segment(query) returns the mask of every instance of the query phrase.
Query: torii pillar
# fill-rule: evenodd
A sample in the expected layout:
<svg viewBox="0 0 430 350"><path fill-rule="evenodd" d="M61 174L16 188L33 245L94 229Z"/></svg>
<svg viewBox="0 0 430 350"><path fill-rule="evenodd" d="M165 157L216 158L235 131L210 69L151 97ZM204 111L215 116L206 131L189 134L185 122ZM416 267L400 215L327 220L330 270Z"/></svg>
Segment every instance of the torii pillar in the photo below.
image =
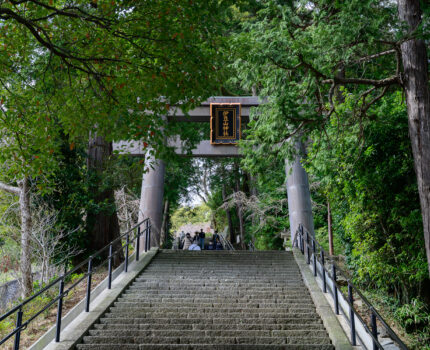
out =
<svg viewBox="0 0 430 350"><path fill-rule="evenodd" d="M289 214L291 241L293 246L299 224L302 224L305 229L312 235L315 236L314 229L311 200L308 177L306 172L301 163L301 159L305 151L305 146L301 141L297 141L296 148L297 153L294 160L290 162L286 161L287 194L288 200Z"/></svg>
<svg viewBox="0 0 430 350"><path fill-rule="evenodd" d="M151 235L149 247L160 247L160 237L162 221L164 191L165 163L161 160L155 160L152 156L148 156L146 164L153 164L152 168L150 167L148 171L143 174L139 212L139 216L138 223L147 218L150 218L151 228ZM141 229L142 236L140 240L140 252L144 251L145 247L145 225Z"/></svg>

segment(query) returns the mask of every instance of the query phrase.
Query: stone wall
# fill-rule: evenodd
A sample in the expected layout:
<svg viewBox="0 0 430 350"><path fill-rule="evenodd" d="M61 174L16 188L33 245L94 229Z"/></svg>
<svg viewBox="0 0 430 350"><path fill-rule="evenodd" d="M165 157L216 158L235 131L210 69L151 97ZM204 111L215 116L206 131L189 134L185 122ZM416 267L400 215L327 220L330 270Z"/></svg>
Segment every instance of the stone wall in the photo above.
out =
<svg viewBox="0 0 430 350"><path fill-rule="evenodd" d="M4 310L7 309L7 306L17 299L19 298L21 291L21 287L18 280L12 280L0 286L0 310Z"/></svg>

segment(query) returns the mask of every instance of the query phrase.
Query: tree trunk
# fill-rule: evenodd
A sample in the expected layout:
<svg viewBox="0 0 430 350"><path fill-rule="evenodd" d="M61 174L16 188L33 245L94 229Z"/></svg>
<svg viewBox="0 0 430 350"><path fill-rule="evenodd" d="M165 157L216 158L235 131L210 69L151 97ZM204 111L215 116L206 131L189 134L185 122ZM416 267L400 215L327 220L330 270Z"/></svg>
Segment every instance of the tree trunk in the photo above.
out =
<svg viewBox="0 0 430 350"><path fill-rule="evenodd" d="M30 191L29 180L26 176L19 184L20 189L19 200L21 219L21 247L20 266L22 290L22 296L25 298L31 295L33 288L31 261L31 255L30 238L32 229L32 225L30 205Z"/></svg>
<svg viewBox="0 0 430 350"><path fill-rule="evenodd" d="M240 203L237 203L236 207L237 209L237 213L239 221L240 242L240 245L243 250L247 250L246 249L244 238L245 234L244 229L244 222L242 206ZM237 176L236 181L236 192L239 192L240 190L240 186L239 179Z"/></svg>
<svg viewBox="0 0 430 350"><path fill-rule="evenodd" d="M96 177L96 183L93 188L94 200L96 204L101 207L92 210L90 209L87 214L87 221L89 236L89 248L93 251L99 250L120 235L120 229L116 209L113 189L102 185L102 177L107 161L112 154L112 143L107 141L102 137L95 135L90 137L88 151L88 157L87 162L88 168ZM123 258L123 254L121 250L116 256L115 261L116 266ZM113 248L117 251L120 247L120 242Z"/></svg>
<svg viewBox="0 0 430 350"><path fill-rule="evenodd" d="M401 44L401 53L404 71L403 81L405 90L409 125L409 135L411 140L421 208L424 234L429 273L430 275L430 110L428 66L428 60L425 42L421 39L415 38L406 41ZM422 14L419 0L398 0L398 9L399 19L407 24L409 32L413 32L421 22L422 18Z"/></svg>
<svg viewBox="0 0 430 350"><path fill-rule="evenodd" d="M250 195L253 197L258 197L257 181L257 177L252 175L248 173L248 179ZM258 225L258 221L260 221L260 218L257 218L254 214L252 217L252 225L254 226Z"/></svg>
<svg viewBox="0 0 430 350"><path fill-rule="evenodd" d="M160 239L160 247L164 247L163 246L167 240L168 230L168 219L169 205L169 201L167 198L164 202L164 208L162 221Z"/></svg>
<svg viewBox="0 0 430 350"><path fill-rule="evenodd" d="M330 203L331 202L327 201L327 207L328 215L327 213L328 227L328 233L329 251L329 255L333 256L334 254L333 236L332 227L332 217Z"/></svg>
<svg viewBox="0 0 430 350"><path fill-rule="evenodd" d="M228 224L230 237L230 241L233 245L234 244L236 243L236 239L234 230L233 225L231 214L229 209L226 209L226 213ZM222 198L224 203L225 203L227 199L226 192L226 187L225 182L223 182L222 193Z"/></svg>

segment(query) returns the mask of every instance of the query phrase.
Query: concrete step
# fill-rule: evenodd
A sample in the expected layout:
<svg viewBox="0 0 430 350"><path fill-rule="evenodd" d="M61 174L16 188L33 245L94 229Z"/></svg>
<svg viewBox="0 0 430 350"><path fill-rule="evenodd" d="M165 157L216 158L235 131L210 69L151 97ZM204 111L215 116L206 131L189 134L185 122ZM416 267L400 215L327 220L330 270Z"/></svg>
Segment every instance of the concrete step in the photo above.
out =
<svg viewBox="0 0 430 350"><path fill-rule="evenodd" d="M308 303L291 301L287 302L277 302L279 303L271 302L233 302L224 300L221 302L211 302L211 300L201 301L185 301L184 299L167 302L142 302L136 299L132 300L121 298L113 305L119 307L128 307L132 308L139 307L162 307L166 308L177 307L189 307L210 308L214 308L216 309L225 307L236 308L286 308L290 307L311 308L315 309L314 306L310 306Z"/></svg>
<svg viewBox="0 0 430 350"><path fill-rule="evenodd" d="M139 317L106 317L107 315L99 320L101 324L148 324L148 323L160 325L177 324L184 324L182 325L193 324L210 325L219 324L230 325L253 324L274 324L287 325L294 324L292 325L301 324L322 324L321 319L315 315L308 317L302 317L300 320L295 317L269 317L265 316L261 317L243 317L238 318L222 317L215 317L205 318L193 316L194 317L161 317L148 320L147 318Z"/></svg>
<svg viewBox="0 0 430 350"><path fill-rule="evenodd" d="M305 337L309 335L309 330L232 330L228 329L216 330L200 330L197 332L194 330L172 329L165 329L164 326L162 330L102 330L98 329L89 331L90 336L111 338L120 337L155 337L159 338L166 337L186 337L190 338L195 336L211 338L216 337L246 337L250 338L255 337L285 337L289 338L294 337ZM319 338L326 338L327 334L325 330L312 330L312 337Z"/></svg>
<svg viewBox="0 0 430 350"><path fill-rule="evenodd" d="M228 329L229 331L236 330L266 330L270 331L279 330L298 330L307 332L316 330L317 331L325 330L325 329L322 323L310 323L306 324L302 323L296 324L275 324L271 323L257 324L228 324L228 327L224 324L204 324L192 323L186 324L183 323L179 324L164 324L162 329L169 330L176 330L181 329L186 331L191 330L195 331L199 330L203 331L222 330ZM102 323L100 324L95 324L93 328L100 330L156 330L156 331L160 330L160 324L154 323L128 324L116 324Z"/></svg>
<svg viewBox="0 0 430 350"><path fill-rule="evenodd" d="M310 296L291 252L260 252L162 251L153 260L144 272L134 281L83 339L83 344L76 345L78 350L95 350L196 349L222 349L284 349L295 350L315 349L330 350L334 349Z"/></svg>
<svg viewBox="0 0 430 350"><path fill-rule="evenodd" d="M258 344L259 345L251 344L230 344L226 345L218 344L163 344L153 344L131 345L121 345L121 350L210 350L261 350L333 350L336 348L332 345L324 345L306 344L296 345L288 344L290 345ZM109 344L80 344L75 347L79 350L118 350L118 346Z"/></svg>
<svg viewBox="0 0 430 350"><path fill-rule="evenodd" d="M166 304L170 305L173 303L191 303L196 304L200 303L219 304L223 304L227 303L231 305L239 304L239 303L252 305L255 304L261 304L261 300L265 300L254 295L241 295L229 296L218 294L208 298L204 298L191 296L185 296L182 298L175 297L174 295L167 295L145 296L137 294L127 294L118 300L124 302L149 303L155 306L155 305ZM277 298L267 299L266 303L270 303L282 305L301 304L310 305L298 295L290 296L278 296Z"/></svg>
<svg viewBox="0 0 430 350"><path fill-rule="evenodd" d="M199 297L203 295L213 296L214 297L219 296L233 298L243 297L270 298L278 298L303 296L310 297L308 291L298 288L296 289L290 289L283 291L275 291L271 292L266 290L246 290L222 289L208 290L204 293L200 290L172 290L174 289L166 290L148 290L130 289L123 295L139 295L143 297L148 296L175 296L179 298L182 297Z"/></svg>
<svg viewBox="0 0 430 350"><path fill-rule="evenodd" d="M213 311L208 314L203 316L209 318L218 318L222 317L231 318L247 318L264 317L269 318L290 317L294 317L298 319L304 319L313 317L317 318L318 316L313 312L285 312L281 311L271 312L246 312L248 311L238 312ZM155 310L148 312L141 312L129 310L125 315L132 318L144 318L150 320L158 318L169 318L173 317L186 318L192 318L196 316L197 312L193 311L177 312L164 312ZM124 314L116 313L107 313L104 317L111 318L124 318Z"/></svg>
<svg viewBox="0 0 430 350"><path fill-rule="evenodd" d="M208 313L212 314L217 313L223 313L227 314L234 313L249 313L247 314L278 313L286 314L295 313L304 313L315 312L315 308L313 305L301 306L294 305L287 307L273 307L269 308L265 307L258 307L256 308L251 306L239 307L235 307L232 305L223 305L220 307L200 307L196 305L192 306L186 306L172 307L168 306L146 307L139 305L116 305L109 308L110 312L118 314L122 314L131 312L134 313L150 313L154 312L161 313L170 313L174 312L183 313Z"/></svg>
<svg viewBox="0 0 430 350"><path fill-rule="evenodd" d="M124 337L116 336L112 337L104 336L85 336L82 341L86 344L116 344L120 345L125 344L223 344L274 344L278 345L285 344L302 344L306 343L313 344L330 345L332 341L327 337L317 337L311 336L301 337L297 336L291 337L276 337L272 336L268 337L215 337L204 337L199 334L195 334L192 336L180 336L144 337L137 336L133 337Z"/></svg>

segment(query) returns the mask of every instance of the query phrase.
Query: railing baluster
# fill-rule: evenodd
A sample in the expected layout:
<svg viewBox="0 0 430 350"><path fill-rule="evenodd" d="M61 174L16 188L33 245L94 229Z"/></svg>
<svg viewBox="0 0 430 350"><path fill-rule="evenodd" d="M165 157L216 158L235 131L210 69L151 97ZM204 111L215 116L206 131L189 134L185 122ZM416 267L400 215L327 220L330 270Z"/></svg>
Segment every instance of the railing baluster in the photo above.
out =
<svg viewBox="0 0 430 350"><path fill-rule="evenodd" d="M150 251L151 247L151 225L148 224L148 251Z"/></svg>
<svg viewBox="0 0 430 350"><path fill-rule="evenodd" d="M323 288L323 292L326 293L327 291L326 275L325 266L325 260L324 251L325 250L321 249L321 260L322 270Z"/></svg>
<svg viewBox="0 0 430 350"><path fill-rule="evenodd" d="M310 256L309 241L309 234L310 233L306 232L306 242L307 258L307 263L309 266L310 262Z"/></svg>
<svg viewBox="0 0 430 350"><path fill-rule="evenodd" d="M113 257L112 255L113 251L113 247L112 242L109 246L109 250L108 265L108 289L111 289L112 281L112 269Z"/></svg>
<svg viewBox="0 0 430 350"><path fill-rule="evenodd" d="M373 307L371 309L371 327L372 333L376 340L377 339L378 339L377 327L376 316L374 312ZM377 343L373 340L373 350L378 350L379 347L378 347Z"/></svg>
<svg viewBox="0 0 430 350"><path fill-rule="evenodd" d="M350 309L350 318L351 338L351 342L354 347L356 344L356 339L355 320L354 309L353 305L354 301L353 296L353 290L351 285L348 280L348 297L350 304L351 302Z"/></svg>
<svg viewBox="0 0 430 350"><path fill-rule="evenodd" d="M61 324L62 312L63 300L64 284L64 280L63 278L60 282L59 287L59 295L57 312L56 327L56 333L55 342L60 342Z"/></svg>
<svg viewBox="0 0 430 350"><path fill-rule="evenodd" d="M17 313L16 325L16 329L18 329L17 333L15 335L14 350L19 350L20 342L21 329L20 328L22 325L23 312L21 308Z"/></svg>
<svg viewBox="0 0 430 350"><path fill-rule="evenodd" d="M149 251L148 250L148 244L149 228L149 221L146 222L145 233L145 252Z"/></svg>
<svg viewBox="0 0 430 350"><path fill-rule="evenodd" d="M336 268L335 264L333 263L332 267L333 281L333 295L334 299L335 311L336 315L339 315L339 310L338 293L336 283L337 283Z"/></svg>
<svg viewBox="0 0 430 350"><path fill-rule="evenodd" d="M140 234L141 228L140 230L140 225L139 225L137 230L137 234L136 249L136 261L139 261L140 247Z"/></svg>
<svg viewBox="0 0 430 350"><path fill-rule="evenodd" d="M126 238L125 255L124 272L128 272L128 266L129 250L129 236L127 233Z"/></svg>
<svg viewBox="0 0 430 350"><path fill-rule="evenodd" d="M302 233L300 234L301 240L301 251L304 256L304 238Z"/></svg>
<svg viewBox="0 0 430 350"><path fill-rule="evenodd" d="M86 301L86 305L85 312L89 312L90 301L91 291L92 270L92 261L93 257L91 255L88 262L88 269L87 284Z"/></svg>
<svg viewBox="0 0 430 350"><path fill-rule="evenodd" d="M317 275L317 267L316 250L315 242L316 241L312 240L313 259L314 276L316 277Z"/></svg>

